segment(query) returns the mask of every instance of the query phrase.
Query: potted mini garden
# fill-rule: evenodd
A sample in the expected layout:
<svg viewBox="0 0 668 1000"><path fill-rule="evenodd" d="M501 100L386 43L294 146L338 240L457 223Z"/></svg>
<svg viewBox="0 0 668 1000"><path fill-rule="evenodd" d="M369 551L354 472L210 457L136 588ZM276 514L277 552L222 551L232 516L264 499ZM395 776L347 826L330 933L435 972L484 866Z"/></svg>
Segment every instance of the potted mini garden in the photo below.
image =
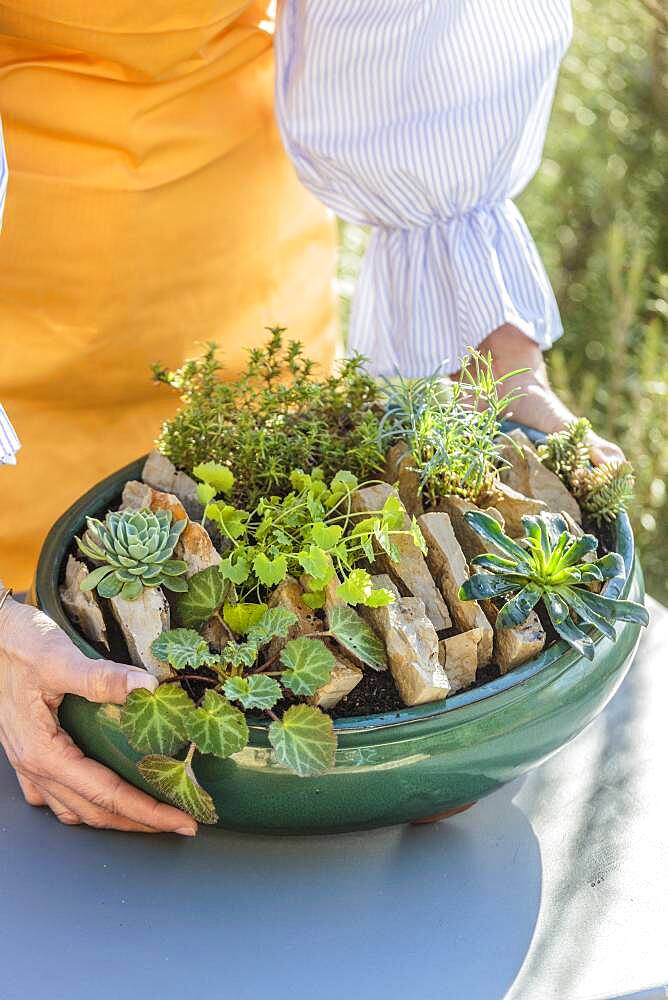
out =
<svg viewBox="0 0 668 1000"><path fill-rule="evenodd" d="M342 361L336 374L319 380L299 346L275 328L264 348L250 351L247 369L238 381L223 381L214 347L173 373L156 367L155 378L180 392L182 407L163 427L154 452L104 480L78 501L53 527L40 556L34 596L89 656L103 655L144 667L160 680L156 691L135 690L123 706L98 706L70 696L62 703L61 721L85 752L205 823L270 832L312 832L381 826L459 810L540 762L579 732L608 701L626 672L647 616L626 508L633 491L630 466L590 466L585 419L535 444L522 429L508 430L502 418L514 400L494 377L489 359L471 351L461 379L373 380L358 357Z"/></svg>

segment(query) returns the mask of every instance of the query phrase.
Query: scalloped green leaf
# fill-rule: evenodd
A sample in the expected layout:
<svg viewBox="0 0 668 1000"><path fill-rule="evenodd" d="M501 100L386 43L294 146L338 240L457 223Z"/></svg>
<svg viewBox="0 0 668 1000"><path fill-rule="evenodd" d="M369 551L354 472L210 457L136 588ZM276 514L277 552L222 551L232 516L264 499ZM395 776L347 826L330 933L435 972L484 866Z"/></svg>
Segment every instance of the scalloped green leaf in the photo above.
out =
<svg viewBox="0 0 668 1000"><path fill-rule="evenodd" d="M324 550L329 550L336 546L342 536L343 530L340 525L327 525L323 522L316 522L311 529L311 540L314 545Z"/></svg>
<svg viewBox="0 0 668 1000"><path fill-rule="evenodd" d="M218 658L210 652L207 642L193 629L179 628L163 632L151 645L151 651L158 659L167 662L176 670L182 670L188 668L195 669L218 662Z"/></svg>
<svg viewBox="0 0 668 1000"><path fill-rule="evenodd" d="M138 769L144 778L168 801L190 814L199 822L212 825L218 821L218 816L212 799L208 792L200 785L195 776L191 765L186 761L179 761L163 755L149 755L139 762Z"/></svg>
<svg viewBox="0 0 668 1000"><path fill-rule="evenodd" d="M247 745L249 736L248 728L244 714L216 692L207 690L200 706L189 713L186 722L187 737L195 744L200 752L224 758L243 749Z"/></svg>
<svg viewBox="0 0 668 1000"><path fill-rule="evenodd" d="M210 619L212 615L222 606L230 586L222 577L217 566L212 566L193 575L187 582L187 592L176 598L176 614L181 624L186 627L197 627Z"/></svg>
<svg viewBox="0 0 668 1000"><path fill-rule="evenodd" d="M301 551L298 555L298 561L305 571L315 582L323 587L327 585L333 578L334 574L334 568L330 556L321 548L311 543L308 550Z"/></svg>
<svg viewBox="0 0 668 1000"><path fill-rule="evenodd" d="M308 777L321 774L334 765L336 748L336 739L331 718L316 707L305 705L295 705L287 710L280 721L273 722L269 728L269 739L274 751L275 760L301 777Z"/></svg>
<svg viewBox="0 0 668 1000"><path fill-rule="evenodd" d="M302 637L287 642L280 654L280 663L286 668L281 675L282 684L297 695L311 695L329 681L336 658L321 640Z"/></svg>
<svg viewBox="0 0 668 1000"><path fill-rule="evenodd" d="M381 640L361 618L357 613L350 608L336 607L330 610L328 618L330 632L334 635L338 643L364 663L376 670L383 670L387 668L387 657L385 647Z"/></svg>
<svg viewBox="0 0 668 1000"><path fill-rule="evenodd" d="M266 645L274 638L286 638L292 626L296 624L298 619L296 614L283 607L275 607L267 609L249 629L247 635L247 641L253 643L259 649Z"/></svg>
<svg viewBox="0 0 668 1000"><path fill-rule="evenodd" d="M279 700L282 694L280 686L275 678L260 674L243 677L236 676L226 679L224 686L224 693L228 699L238 701L246 709L256 708L265 710L272 708Z"/></svg>
<svg viewBox="0 0 668 1000"><path fill-rule="evenodd" d="M224 604L223 617L225 622L232 631L239 635L245 635L255 623L261 619L267 610L267 605L260 603L239 603L235 604Z"/></svg>
<svg viewBox="0 0 668 1000"><path fill-rule="evenodd" d="M234 476L232 472L228 467L212 461L199 464L193 468L193 474L199 479L215 488L216 493L221 493L228 494L231 490L234 484Z"/></svg>
<svg viewBox="0 0 668 1000"><path fill-rule="evenodd" d="M238 557L233 563L231 555L222 559L219 567L219 571L222 577L236 585L241 585L249 578L251 567L249 561L244 556Z"/></svg>
<svg viewBox="0 0 668 1000"><path fill-rule="evenodd" d="M186 721L189 714L194 708L193 702L178 684L162 684L153 692L140 688L131 692L121 709L120 722L122 730L131 745L140 752L171 754L183 746L186 740Z"/></svg>
<svg viewBox="0 0 668 1000"><path fill-rule="evenodd" d="M286 578L288 570L287 559L282 553L271 559L264 553L260 551L253 561L253 569L259 581L266 587L273 587L277 585Z"/></svg>

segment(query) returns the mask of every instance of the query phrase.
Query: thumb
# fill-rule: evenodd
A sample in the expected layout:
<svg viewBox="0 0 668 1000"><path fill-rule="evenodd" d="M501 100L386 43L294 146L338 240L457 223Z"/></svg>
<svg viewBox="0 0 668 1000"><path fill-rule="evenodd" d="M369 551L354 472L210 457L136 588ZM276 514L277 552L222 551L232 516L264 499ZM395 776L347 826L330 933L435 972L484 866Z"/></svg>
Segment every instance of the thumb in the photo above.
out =
<svg viewBox="0 0 668 1000"><path fill-rule="evenodd" d="M92 702L103 703L124 704L130 692L138 688L154 691L158 685L158 679L143 669L103 659L92 660L82 655L72 660L61 679L60 691L78 695Z"/></svg>

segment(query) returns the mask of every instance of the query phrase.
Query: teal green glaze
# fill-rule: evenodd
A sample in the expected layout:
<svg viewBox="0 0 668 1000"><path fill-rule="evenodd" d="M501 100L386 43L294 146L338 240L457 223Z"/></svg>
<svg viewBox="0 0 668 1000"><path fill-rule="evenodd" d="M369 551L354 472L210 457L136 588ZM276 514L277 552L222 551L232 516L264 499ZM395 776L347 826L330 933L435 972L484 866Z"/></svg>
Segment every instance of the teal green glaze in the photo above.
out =
<svg viewBox="0 0 668 1000"><path fill-rule="evenodd" d="M300 779L272 763L265 724L252 725L250 747L228 760L196 756L195 771L214 799L222 827L268 833L318 833L378 827L413 820L475 801L543 761L575 736L602 710L621 682L633 658L641 629L636 624L618 623L616 644L599 636L594 661L588 662L560 641L531 662L501 678L439 704L407 708L395 713L336 721L338 745L335 767L320 778ZM83 496L52 528L40 555L35 584L35 600L57 621L88 656L99 655L75 630L62 611L57 590L62 564L73 537L84 526L86 514L100 516L117 499L126 480L140 477L141 460L115 473ZM129 747L111 713L103 715L97 706L77 697L66 697L61 708L61 722L85 753L109 766L136 785L150 791L135 767L140 756ZM616 523L617 545L627 568L622 594L636 601L644 598L642 572L634 556L632 531L625 514Z"/></svg>

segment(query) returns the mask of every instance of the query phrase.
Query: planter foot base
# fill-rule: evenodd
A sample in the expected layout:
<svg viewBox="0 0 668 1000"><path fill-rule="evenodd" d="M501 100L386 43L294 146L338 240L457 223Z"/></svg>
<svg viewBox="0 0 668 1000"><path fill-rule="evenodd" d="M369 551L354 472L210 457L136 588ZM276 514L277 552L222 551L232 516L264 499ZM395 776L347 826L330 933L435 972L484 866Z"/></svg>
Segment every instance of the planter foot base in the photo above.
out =
<svg viewBox="0 0 668 1000"><path fill-rule="evenodd" d="M420 825L436 823L442 820L453 816L463 812L475 805L477 800L475 801L426 817L411 821L410 825Z"/></svg>

